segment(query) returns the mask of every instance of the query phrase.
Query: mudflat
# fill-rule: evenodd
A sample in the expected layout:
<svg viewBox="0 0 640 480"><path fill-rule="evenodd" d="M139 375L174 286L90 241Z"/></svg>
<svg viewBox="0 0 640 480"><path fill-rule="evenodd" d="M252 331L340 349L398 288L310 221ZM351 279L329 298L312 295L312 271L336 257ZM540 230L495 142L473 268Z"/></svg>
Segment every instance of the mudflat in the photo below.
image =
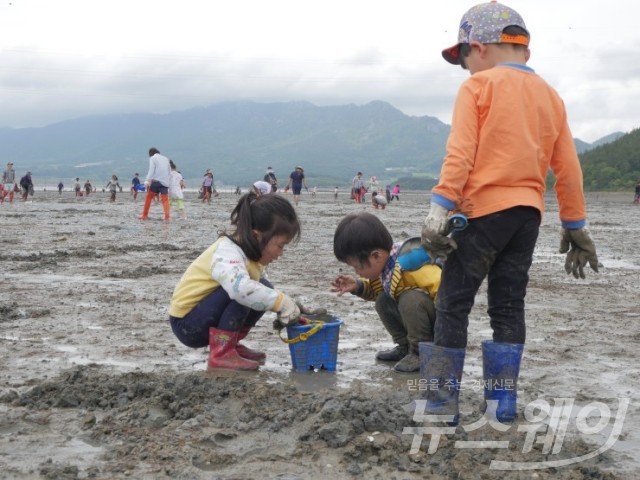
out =
<svg viewBox="0 0 640 480"><path fill-rule="evenodd" d="M239 197L224 191L207 206L190 193L186 197L188 219L163 222L161 205L153 205L148 222L137 220L143 204L123 192L110 204L108 191L76 199L71 192L38 192L26 202L0 205L0 478L141 478L157 479L254 478L311 479L324 478L599 479L632 478L640 476L640 303L640 209L628 194L588 194L589 224L603 267L583 280L565 274L559 246L557 205L549 195L526 298L527 336L519 384L518 420L510 426L487 422L482 413L482 365L480 341L491 337L484 285L470 316L469 337L460 402L462 419L458 428L436 434L419 409L423 387L419 375L394 374L392 365L374 361L375 352L393 346L371 304L350 295L339 297L329 291L331 278L351 270L333 257L332 240L336 225L345 214L365 208L381 218L397 241L418 235L429 205L427 194L404 193L384 210L374 210L370 203L355 205L342 191L334 201L333 191L303 196L297 210L302 222L302 239L267 269L276 288L342 319L336 371L292 371L289 348L272 329L273 313L267 313L245 341L247 345L267 352L267 360L257 373L206 371L207 349L191 350L178 342L169 328L166 311L174 286L188 265L229 225L229 215Z"/></svg>

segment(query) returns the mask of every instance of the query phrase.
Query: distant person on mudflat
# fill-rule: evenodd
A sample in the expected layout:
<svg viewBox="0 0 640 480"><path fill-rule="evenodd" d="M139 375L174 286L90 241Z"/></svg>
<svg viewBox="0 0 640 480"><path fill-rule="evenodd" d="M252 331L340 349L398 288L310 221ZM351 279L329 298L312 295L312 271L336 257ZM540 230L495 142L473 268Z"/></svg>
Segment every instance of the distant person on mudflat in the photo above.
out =
<svg viewBox="0 0 640 480"><path fill-rule="evenodd" d="M634 204L639 204L640 202L640 179L636 182L635 189Z"/></svg>
<svg viewBox="0 0 640 480"><path fill-rule="evenodd" d="M373 192L371 195L371 200L373 205L375 209L380 209L384 210L386 207L388 203L385 196L382 194L377 192Z"/></svg>
<svg viewBox="0 0 640 480"><path fill-rule="evenodd" d="M170 210L168 194L171 178L171 171L169 159L161 154L157 148L153 147L149 149L149 169L145 181L146 191L145 201L142 213L139 218L141 220L147 220L151 204L155 196L159 195L164 212L164 219L166 223L170 218Z"/></svg>
<svg viewBox="0 0 640 480"><path fill-rule="evenodd" d="M252 188L253 186L253 191L259 196L260 196L273 193L272 184L268 182L264 181L257 181L253 183Z"/></svg>
<svg viewBox="0 0 640 480"><path fill-rule="evenodd" d="M211 169L207 169L203 177L202 184L202 193L203 191L202 203L207 202L209 205L211 202L211 197L213 196L217 197L218 194L214 186L214 175Z"/></svg>
<svg viewBox="0 0 640 480"><path fill-rule="evenodd" d="M33 196L34 192L34 188L30 170L20 179L20 185L22 189L22 201L26 201L29 195Z"/></svg>
<svg viewBox="0 0 640 480"><path fill-rule="evenodd" d="M110 192L110 202L115 202L116 198L117 191L120 189L121 191L121 187L118 181L118 177L116 175L112 175L111 180L106 184L105 188L108 188Z"/></svg>
<svg viewBox="0 0 640 480"><path fill-rule="evenodd" d="M399 184L396 184L391 191L391 194L392 200L394 199L398 201L400 200L400 197L399 196L401 192Z"/></svg>
<svg viewBox="0 0 640 480"><path fill-rule="evenodd" d="M354 199L356 203L363 203L363 196L364 182L362 179L362 172L357 172L357 173L352 180L352 194Z"/></svg>
<svg viewBox="0 0 640 480"><path fill-rule="evenodd" d="M381 190L381 186L379 181L378 181L376 176L371 176L368 185L368 189L371 193L371 194L375 193L379 193Z"/></svg>
<svg viewBox="0 0 640 480"><path fill-rule="evenodd" d="M272 191L273 193L277 192L278 188L278 182L274 172L273 168L268 166L265 174L262 180L268 182L271 186Z"/></svg>
<svg viewBox="0 0 640 480"><path fill-rule="evenodd" d="M133 179L132 177L131 186L131 194L133 197L134 201L137 200L137 196L139 191L144 191L144 185L141 181L139 177L139 173L135 173Z"/></svg>
<svg viewBox="0 0 640 480"><path fill-rule="evenodd" d="M392 201L391 186L389 184L385 186L385 196L387 200L388 204L389 203Z"/></svg>
<svg viewBox="0 0 640 480"><path fill-rule="evenodd" d="M291 172L287 186L285 188L285 192L291 188L293 195L294 203L296 206L298 205L302 187L304 186L305 190L308 191L308 187L305 180L304 169L300 166L296 166L293 172Z"/></svg>
<svg viewBox="0 0 640 480"><path fill-rule="evenodd" d="M0 199L0 203L3 203L6 197L9 196L9 202L12 203L14 198L14 192L16 184L15 179L15 171L13 166L13 162L8 162L6 170L3 173L2 184L3 182L3 189L2 194Z"/></svg>
<svg viewBox="0 0 640 480"><path fill-rule="evenodd" d="M187 217L184 201L184 192L185 184L183 176L180 171L178 171L175 163L170 159L171 179L169 191L170 203L171 207L175 206L180 214L180 219L186 219Z"/></svg>

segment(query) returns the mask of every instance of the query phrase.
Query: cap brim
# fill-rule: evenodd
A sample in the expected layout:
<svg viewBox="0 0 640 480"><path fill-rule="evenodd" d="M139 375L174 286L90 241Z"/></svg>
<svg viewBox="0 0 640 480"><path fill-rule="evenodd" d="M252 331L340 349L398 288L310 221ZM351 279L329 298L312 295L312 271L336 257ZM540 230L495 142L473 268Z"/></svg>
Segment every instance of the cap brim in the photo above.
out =
<svg viewBox="0 0 640 480"><path fill-rule="evenodd" d="M442 53L443 58L448 62L454 65L460 65L459 55L460 43L443 50Z"/></svg>

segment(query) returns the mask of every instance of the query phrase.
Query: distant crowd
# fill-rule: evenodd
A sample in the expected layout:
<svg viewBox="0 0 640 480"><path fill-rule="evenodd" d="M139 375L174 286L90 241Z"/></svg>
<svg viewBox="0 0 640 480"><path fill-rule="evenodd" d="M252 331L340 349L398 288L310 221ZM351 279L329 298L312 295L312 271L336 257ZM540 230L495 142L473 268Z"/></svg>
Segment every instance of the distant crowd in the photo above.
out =
<svg viewBox="0 0 640 480"><path fill-rule="evenodd" d="M137 171L130 182L129 191L131 198L135 201L140 193L145 196L145 205L139 219L147 220L149 210L154 200L162 204L166 221L170 218L169 208L173 206L178 210L181 218L186 218L184 203L184 192L186 185L184 178L174 161L161 154L157 148L153 147L149 150L149 171L143 181ZM273 167L269 166L261 179L254 182L248 189L259 196L279 192L286 194L291 193L294 206L300 204L302 188L314 198L319 194L316 185L310 190L307 184L304 168L298 164L290 173L286 185L282 189ZM376 209L385 209L393 200L400 201L400 184L388 184L383 187L375 175L371 175L368 182L363 181L363 172L357 172L351 183L350 198L357 204L366 203L368 194L372 206ZM13 162L8 162L0 188L0 204L6 200L13 202L16 192L24 202L34 194L34 185L30 171L17 180ZM215 186L213 170L209 168L204 172L198 190L198 199L205 204L211 204L212 199L220 195ZM80 177L76 177L70 190L79 198L87 197L98 192L98 187L89 179L82 181ZM118 176L114 174L101 189L103 193L109 192L109 202L116 202L117 194L123 192L124 188L120 182ZM57 185L58 194L62 195L65 190L65 184L61 179ZM334 200L338 201L339 187L335 186L333 193ZM239 195L243 193L241 186L236 186L234 194Z"/></svg>

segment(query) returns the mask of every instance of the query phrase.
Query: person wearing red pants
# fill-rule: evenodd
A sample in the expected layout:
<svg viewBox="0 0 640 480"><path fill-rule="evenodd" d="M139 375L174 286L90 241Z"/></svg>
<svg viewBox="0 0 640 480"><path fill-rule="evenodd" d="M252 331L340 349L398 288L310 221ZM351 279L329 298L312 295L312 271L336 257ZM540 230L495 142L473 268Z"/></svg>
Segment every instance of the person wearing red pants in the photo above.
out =
<svg viewBox="0 0 640 480"><path fill-rule="evenodd" d="M153 147L149 149L149 170L146 177L145 184L147 189L143 211L138 219L147 220L150 207L155 195L158 194L164 210L164 217L165 221L169 221L170 215L168 192L170 184L170 162L168 158L160 154L160 152L157 148Z"/></svg>

